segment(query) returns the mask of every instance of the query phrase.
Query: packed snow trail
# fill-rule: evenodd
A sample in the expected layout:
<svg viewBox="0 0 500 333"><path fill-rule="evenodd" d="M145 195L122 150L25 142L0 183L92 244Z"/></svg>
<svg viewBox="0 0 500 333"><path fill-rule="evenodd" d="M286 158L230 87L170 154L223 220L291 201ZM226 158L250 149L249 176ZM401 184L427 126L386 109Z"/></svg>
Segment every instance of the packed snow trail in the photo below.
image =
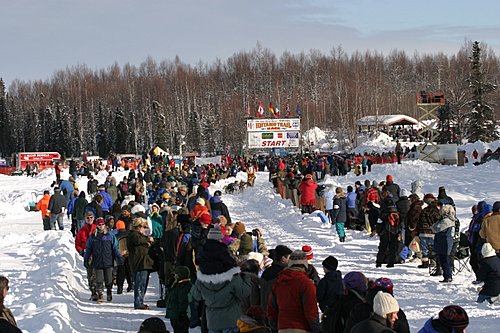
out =
<svg viewBox="0 0 500 333"><path fill-rule="evenodd" d="M69 231L69 221L65 218L65 231L43 232L39 212L26 212L23 207L31 198L31 192L41 194L50 184L55 177L50 169L35 178L0 176L0 272L9 278L11 288L6 299L6 305L12 310L21 329L28 333L75 332L137 332L141 322L149 316L164 317L164 309L156 308L158 281L156 274L152 274L145 303L153 306L150 311L133 310L133 293L114 294L112 302L98 305L90 300L82 258L75 252L73 239ZM469 332L497 332L500 325L500 305L475 304L477 293L473 274L465 271L454 277L453 283L444 285L439 283L440 277L429 277L427 271L416 268L418 263L399 265L392 269L374 267L378 241L377 237L370 238L365 233L348 231L346 243L339 243L335 230L321 224L319 218L308 215L301 215L298 209L275 193L268 179L268 173L258 173L254 187L232 195L223 193L223 200L229 208L233 221L244 221L248 231L260 225L269 248L281 243L298 250L305 244L312 246L314 253L313 263L322 276L321 262L327 255L335 255L339 260L339 268L344 275L350 271L361 271L370 279L386 276L394 280L394 294L408 318L412 332L416 332L428 318L450 303L458 304L466 309L470 318ZM492 162L476 167L470 165L465 167L443 166L417 161L404 161L402 165L375 165L371 174L359 177L352 175L325 179L330 183L344 187L366 179L381 181L389 173L402 188L409 189L412 181L419 179L424 182L424 191L436 194L439 186L446 186L448 194L454 198L463 229L468 226L471 206L481 200L487 199L491 203L499 199L500 180L498 176L500 163ZM210 189L211 193L235 179L214 183ZM78 179L80 188L86 189L86 178ZM108 173L104 172L97 177L101 182ZM126 173L116 173L115 178L120 179ZM237 179L246 179L241 172ZM61 178L68 179L66 172ZM167 327L171 329L169 322L166 318ZM200 332L198 328L190 332Z"/></svg>
<svg viewBox="0 0 500 333"><path fill-rule="evenodd" d="M334 255L339 261L339 268L343 275L351 271L361 271L370 279L388 277L394 281L394 294L408 318L412 332L421 328L427 319L449 304L457 304L465 308L472 320L467 331L498 332L496 325L500 325L500 305L476 304L477 288L471 282L475 280L473 273L465 271L453 277L453 282L448 284L439 283L442 277L430 277L427 269L417 269L419 262L397 265L393 268L375 268L375 259L378 248L378 237L370 238L365 232L347 231L346 243L340 243L335 229L321 223L319 217L307 214L302 215L297 207L293 206L290 200L284 200L276 193L268 179L268 173L258 173L254 187L248 188L241 193L223 195L222 199L229 208L233 222L240 221L244 222L248 231L260 226L269 249L279 244L287 245L293 250L309 244L313 249L314 255L313 264L322 277L323 273L321 262L329 255ZM438 186L445 185L457 204L462 230L469 224L468 208L470 202L475 203L485 197L490 201L498 199L498 193L494 188L484 187L484 180L474 177L475 168L460 168L462 178L457 176L456 167L446 167L417 161L409 164L375 166L372 173L359 177L351 176L327 178L326 182L341 186L354 185L354 181L367 179L381 181L388 174L394 175L394 179L403 188L409 189L412 181L418 179L424 180L426 192L437 193ZM499 170L498 165L484 165L483 172L494 177ZM224 180L214 186L213 190L220 189L226 184ZM472 180L472 184L464 184L464 179Z"/></svg>

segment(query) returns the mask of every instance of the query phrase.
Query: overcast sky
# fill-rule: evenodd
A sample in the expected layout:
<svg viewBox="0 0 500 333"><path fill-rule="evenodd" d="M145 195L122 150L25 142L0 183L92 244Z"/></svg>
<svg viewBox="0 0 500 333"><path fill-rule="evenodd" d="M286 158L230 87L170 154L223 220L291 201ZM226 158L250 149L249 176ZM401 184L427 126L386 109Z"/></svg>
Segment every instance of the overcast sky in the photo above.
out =
<svg viewBox="0 0 500 333"><path fill-rule="evenodd" d="M15 78L26 80L48 79L57 70L83 63L93 69L105 68L116 62L120 65L127 63L138 65L151 55L156 61L174 59L177 54L184 63L195 64L199 61L210 63L217 58L224 60L238 51L250 51L259 43L279 56L285 51L296 53L315 49L327 54L332 48L340 46L350 54L355 50L377 50L386 54L396 48L407 52L455 54L468 40L484 42L500 56L500 0L467 1L463 0L302 0L251 0L37 0L0 0L0 75L9 86Z"/></svg>

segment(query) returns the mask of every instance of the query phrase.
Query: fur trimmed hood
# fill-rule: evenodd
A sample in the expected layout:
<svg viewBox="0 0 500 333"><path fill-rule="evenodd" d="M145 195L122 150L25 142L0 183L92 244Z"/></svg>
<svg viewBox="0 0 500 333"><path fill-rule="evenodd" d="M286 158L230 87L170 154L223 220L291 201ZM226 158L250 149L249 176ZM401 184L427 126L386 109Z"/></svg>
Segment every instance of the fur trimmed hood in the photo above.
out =
<svg viewBox="0 0 500 333"><path fill-rule="evenodd" d="M232 268L225 272L216 274L204 274L200 271L197 272L197 278L200 282L214 284L219 284L231 281L234 275L240 273L241 271L239 266L237 266Z"/></svg>

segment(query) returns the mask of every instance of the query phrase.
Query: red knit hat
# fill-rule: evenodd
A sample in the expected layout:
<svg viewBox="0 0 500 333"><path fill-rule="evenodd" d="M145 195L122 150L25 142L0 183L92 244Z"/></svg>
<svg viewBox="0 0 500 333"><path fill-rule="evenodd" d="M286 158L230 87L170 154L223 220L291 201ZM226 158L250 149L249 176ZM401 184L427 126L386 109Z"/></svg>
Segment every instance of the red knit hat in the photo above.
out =
<svg viewBox="0 0 500 333"><path fill-rule="evenodd" d="M314 255L313 251L311 246L307 245L305 245L302 247L302 251L306 253L307 260L312 260Z"/></svg>
<svg viewBox="0 0 500 333"><path fill-rule="evenodd" d="M205 224L211 224L212 220L212 218L210 214L209 213L206 213L202 214L199 218L199 222Z"/></svg>
<svg viewBox="0 0 500 333"><path fill-rule="evenodd" d="M386 177L386 181L389 182L393 182L393 178L392 175L387 175Z"/></svg>

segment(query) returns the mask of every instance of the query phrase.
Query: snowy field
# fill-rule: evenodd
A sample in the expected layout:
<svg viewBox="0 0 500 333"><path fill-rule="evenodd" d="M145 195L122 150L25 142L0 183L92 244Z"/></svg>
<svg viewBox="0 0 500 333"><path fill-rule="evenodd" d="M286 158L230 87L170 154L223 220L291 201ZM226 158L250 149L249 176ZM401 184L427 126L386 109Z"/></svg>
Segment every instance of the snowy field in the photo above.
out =
<svg viewBox="0 0 500 333"><path fill-rule="evenodd" d="M43 231L39 212L28 212L22 207L31 200L32 191L39 195L56 179L50 170L35 178L0 176L0 273L10 278L10 289L5 303L13 312L20 328L25 332L137 332L141 322L148 316L164 317L164 309L153 308L147 311L133 310L133 293L114 295L113 302L98 305L90 301L82 259L74 249L74 242L69 231L69 221L65 220L66 231ZM412 332L416 332L430 316L434 315L444 306L453 303L465 308L470 318L469 332L499 332L500 322L500 305L476 304L476 286L472 286L473 274L462 271L449 285L437 282L443 277L429 277L426 270L417 269L418 263L408 263L391 269L374 267L378 241L376 237L370 238L362 232L347 231L347 243L340 243L334 229L322 225L319 218L307 215L303 216L289 201L281 199L273 190L266 173L259 173L254 188L250 188L239 194L223 196L234 221L242 220L249 228L261 226L269 248L281 243L298 250L304 244L312 246L314 253L313 263L322 275L321 262L327 255L335 255L339 261L339 268L344 275L350 271L362 271L368 278L373 279L384 276L392 279L395 285L394 294L407 315ZM409 189L412 181L419 179L424 182L424 191L436 194L439 186L445 186L449 195L455 200L462 229L466 228L470 220L470 207L484 198L490 203L500 199L500 164L495 161L475 167L470 165L463 167L437 165L419 161L406 161L401 165L374 165L372 172L366 176L356 177L352 174L344 177L329 178L325 181L345 187L366 179L381 181L389 173L402 188ZM157 277L153 273L145 303L155 305L157 298ZM211 186L211 192L222 188L227 180ZM86 190L86 178L79 180L79 187ZM104 172L97 177L101 182L105 176ZM116 178L121 179L123 175L117 174ZM63 179L68 177L67 173L63 173Z"/></svg>

